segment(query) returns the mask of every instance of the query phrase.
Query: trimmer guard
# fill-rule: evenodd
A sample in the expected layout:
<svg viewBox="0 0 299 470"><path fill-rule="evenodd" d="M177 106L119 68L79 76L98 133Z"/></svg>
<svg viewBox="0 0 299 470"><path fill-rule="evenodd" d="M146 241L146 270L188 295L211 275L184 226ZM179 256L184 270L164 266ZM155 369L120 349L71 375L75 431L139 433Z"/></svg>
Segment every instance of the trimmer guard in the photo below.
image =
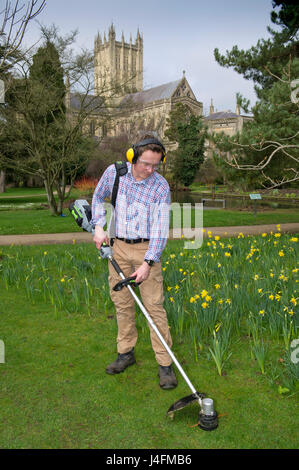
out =
<svg viewBox="0 0 299 470"><path fill-rule="evenodd" d="M203 393L197 392L182 398L174 403L168 410L167 413L168 416L173 416L173 413L185 407L194 401L197 401L206 397L207 396Z"/></svg>
<svg viewBox="0 0 299 470"><path fill-rule="evenodd" d="M119 291L124 287L130 285L131 287L135 287L141 284L135 282L136 276L132 276L134 277L129 277L122 280L116 284L113 288L114 291Z"/></svg>

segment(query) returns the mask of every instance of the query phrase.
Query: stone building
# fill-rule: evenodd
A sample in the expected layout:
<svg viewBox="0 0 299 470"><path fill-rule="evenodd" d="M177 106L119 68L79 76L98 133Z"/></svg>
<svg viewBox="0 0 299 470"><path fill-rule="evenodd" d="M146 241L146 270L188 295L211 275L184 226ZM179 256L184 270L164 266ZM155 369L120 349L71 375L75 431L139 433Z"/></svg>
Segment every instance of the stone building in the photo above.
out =
<svg viewBox="0 0 299 470"><path fill-rule="evenodd" d="M189 106L193 113L197 115L202 115L203 109L203 104L197 100L187 80L184 71L182 77L174 81L147 89L143 89L143 39L138 29L136 39L133 43L131 35L129 43L125 42L123 33L120 41L116 40L114 26L110 25L107 39L105 33L103 39L98 32L94 44L94 96L89 95L86 101L95 109L100 109L99 103L101 99L105 100L109 111L109 119L103 126L101 122L106 109L91 112L88 123L85 127L85 131L96 137L106 136L110 137L119 136L123 134L135 136L147 132L155 132L162 140L164 136L166 120L173 107L177 102L181 102ZM67 85L67 92L66 103L70 113L78 111L80 104L80 97L76 94L71 93Z"/></svg>
<svg viewBox="0 0 299 470"><path fill-rule="evenodd" d="M209 115L204 118L206 124L208 128L209 133L218 134L222 132L230 137L237 133L242 131L244 124L253 118L249 116L241 115L240 111L240 107L237 103L235 113L229 110L225 111L215 112L214 107L212 99L211 101ZM206 145L206 157L211 157L215 146L211 141L207 140Z"/></svg>
<svg viewBox="0 0 299 470"><path fill-rule="evenodd" d="M127 43L122 32L121 41L117 41L113 23L109 29L107 38L105 32L103 37L98 33L95 38L94 45L94 94L86 97L87 106L93 109L83 131L95 137L116 137L124 135L133 141L140 135L144 133L153 132L160 138L164 140L167 150L172 149L174 145L164 139L166 120L176 103L180 102L188 106L193 114L203 116L203 103L198 101L188 82L184 71L181 77L174 81L147 89L143 89L143 38L138 29L135 41L132 41L132 35ZM238 105L235 113L229 111L215 112L212 101L209 115L204 118L210 132L223 132L228 135L232 135L242 130L243 125L250 117L241 115ZM70 114L79 110L80 106L78 94L72 94L68 88L66 101ZM206 147L206 157L212 156L213 144L207 140ZM101 104L105 99L105 107L101 108ZM105 115L109 114L109 119L105 121Z"/></svg>
<svg viewBox="0 0 299 470"><path fill-rule="evenodd" d="M134 43L132 41L132 36L130 36L130 40L127 44L124 38L124 34L122 33L121 41L116 41L116 36L113 24L109 28L108 40L104 32L103 42L100 33L96 36L94 44L94 72L95 94L99 95L110 96L114 93L116 87L119 86L119 95L129 93L142 91L143 87L143 40L138 29L137 33L137 37Z"/></svg>

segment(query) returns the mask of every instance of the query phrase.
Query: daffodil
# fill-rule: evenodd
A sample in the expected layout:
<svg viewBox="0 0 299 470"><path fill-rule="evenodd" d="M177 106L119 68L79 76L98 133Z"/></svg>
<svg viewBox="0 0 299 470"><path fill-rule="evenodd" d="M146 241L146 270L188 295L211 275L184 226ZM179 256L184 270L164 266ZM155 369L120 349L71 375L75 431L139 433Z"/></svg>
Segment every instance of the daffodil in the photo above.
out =
<svg viewBox="0 0 299 470"><path fill-rule="evenodd" d="M296 300L294 296L293 296L290 301L292 303L293 303L294 306L298 305L297 304L297 298Z"/></svg>
<svg viewBox="0 0 299 470"><path fill-rule="evenodd" d="M203 309L207 308L208 305L207 302L203 302L202 304L202 308L205 308Z"/></svg>
<svg viewBox="0 0 299 470"><path fill-rule="evenodd" d="M215 288L218 289L220 288L220 284L215 284Z"/></svg>

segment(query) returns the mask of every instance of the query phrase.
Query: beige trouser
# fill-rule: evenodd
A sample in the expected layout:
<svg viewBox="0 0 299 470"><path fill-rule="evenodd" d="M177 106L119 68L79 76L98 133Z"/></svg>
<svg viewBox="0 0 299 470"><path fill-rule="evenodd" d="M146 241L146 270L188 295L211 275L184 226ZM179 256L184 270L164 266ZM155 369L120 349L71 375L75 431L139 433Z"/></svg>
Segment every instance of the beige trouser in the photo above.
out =
<svg viewBox="0 0 299 470"><path fill-rule="evenodd" d="M117 316L118 331L117 340L117 349L119 353L123 354L131 350L136 344L138 335L135 320L135 301L126 286L120 291L116 292L112 289L121 279L114 269L110 262L109 265L109 281L111 298L115 305ZM161 270L161 263L155 263L150 269L150 274L147 280L141 283L139 288L143 304L152 319L171 349L172 343L166 312L163 307L164 296L163 291L163 280ZM125 277L129 277L144 261L144 256L148 248L149 242L145 242L134 244L128 244L115 238L113 248L113 256L123 272ZM154 331L149 324L152 347L155 353L156 359L159 365L166 366L170 365L172 360Z"/></svg>

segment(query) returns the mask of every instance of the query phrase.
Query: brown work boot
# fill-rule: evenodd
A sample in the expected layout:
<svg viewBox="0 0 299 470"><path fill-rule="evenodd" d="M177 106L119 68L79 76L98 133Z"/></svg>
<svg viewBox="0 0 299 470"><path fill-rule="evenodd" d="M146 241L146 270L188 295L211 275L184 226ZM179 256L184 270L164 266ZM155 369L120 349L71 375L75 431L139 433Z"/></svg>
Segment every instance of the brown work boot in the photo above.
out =
<svg viewBox="0 0 299 470"><path fill-rule="evenodd" d="M134 354L134 347L132 350L126 353L122 354L118 353L118 355L117 359L106 367L106 371L107 373L112 375L120 373L124 371L128 366L132 365L136 362Z"/></svg>
<svg viewBox="0 0 299 470"><path fill-rule="evenodd" d="M171 365L169 366L159 366L159 372L158 374L160 378L160 387L163 389L171 389L176 387L177 385L177 380L174 371L173 372L172 367Z"/></svg>

